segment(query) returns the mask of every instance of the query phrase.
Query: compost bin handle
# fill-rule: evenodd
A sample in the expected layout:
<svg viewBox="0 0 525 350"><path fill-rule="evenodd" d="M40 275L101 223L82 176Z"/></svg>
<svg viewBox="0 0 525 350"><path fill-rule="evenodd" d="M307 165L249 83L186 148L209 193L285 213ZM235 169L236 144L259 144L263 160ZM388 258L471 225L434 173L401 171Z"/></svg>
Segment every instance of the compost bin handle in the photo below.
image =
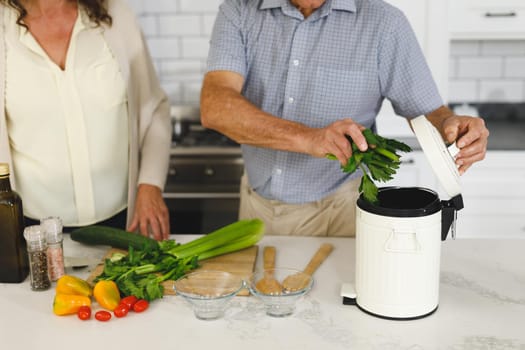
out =
<svg viewBox="0 0 525 350"><path fill-rule="evenodd" d="M452 225L455 224L456 212L464 207L462 196L459 194L446 201L441 201L442 207L441 239L442 241L446 240L449 231Z"/></svg>

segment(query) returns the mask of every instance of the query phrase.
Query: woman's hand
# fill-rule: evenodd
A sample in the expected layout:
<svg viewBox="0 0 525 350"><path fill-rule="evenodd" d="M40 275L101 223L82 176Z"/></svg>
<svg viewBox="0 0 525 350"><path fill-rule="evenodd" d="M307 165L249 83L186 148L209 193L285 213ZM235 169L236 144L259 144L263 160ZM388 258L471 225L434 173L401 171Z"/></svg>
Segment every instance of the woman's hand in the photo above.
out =
<svg viewBox="0 0 525 350"><path fill-rule="evenodd" d="M138 229L143 236L152 236L154 239L159 240L168 239L170 234L169 217L169 212L165 203L162 197L162 190L156 186L147 184L139 184L136 198L135 209L131 223L127 231L134 231Z"/></svg>

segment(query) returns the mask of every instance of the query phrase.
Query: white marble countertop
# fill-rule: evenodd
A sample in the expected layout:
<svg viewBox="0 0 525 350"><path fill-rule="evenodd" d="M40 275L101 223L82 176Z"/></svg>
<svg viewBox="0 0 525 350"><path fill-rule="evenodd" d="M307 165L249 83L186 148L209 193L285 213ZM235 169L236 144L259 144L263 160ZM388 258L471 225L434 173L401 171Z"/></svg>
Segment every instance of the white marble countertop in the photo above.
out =
<svg viewBox="0 0 525 350"><path fill-rule="evenodd" d="M122 319L112 318L107 324L95 320L81 321L74 316L57 317L52 313L53 289L42 292L31 291L28 280L20 284L0 284L0 343L2 349L107 349L296 349L305 350L372 349L391 350L444 349L525 350L525 240L460 240L444 242L442 248L440 302L438 310L431 316L415 321L393 321L380 319L366 314L353 306L344 306L339 295L341 283L354 281L354 240L347 238L308 238L267 236L260 242L259 247L270 244L277 246L277 265L303 268L321 243L332 242L336 249L315 274L315 284L310 294L299 302L296 312L292 316L280 319L267 316L260 302L253 297L236 297L224 318L213 321L202 321L195 318L190 308L178 296L169 296L154 302L144 314L130 314ZM66 240L65 255L101 258L106 249L85 246ZM66 271L81 277L87 277L90 268ZM196 236L174 236L183 243Z"/></svg>

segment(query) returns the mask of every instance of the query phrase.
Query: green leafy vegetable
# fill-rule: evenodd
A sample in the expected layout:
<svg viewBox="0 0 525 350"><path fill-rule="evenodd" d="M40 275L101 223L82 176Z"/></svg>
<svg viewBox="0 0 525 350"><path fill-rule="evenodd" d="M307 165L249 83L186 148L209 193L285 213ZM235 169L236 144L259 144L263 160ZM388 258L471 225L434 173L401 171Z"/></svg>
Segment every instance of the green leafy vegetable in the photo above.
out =
<svg viewBox="0 0 525 350"><path fill-rule="evenodd" d="M377 195L379 190L373 180L381 182L386 182L392 179L400 165L400 156L397 152L410 152L412 149L404 143L394 139L388 139L374 133L369 129L364 129L363 134L369 146L366 152L360 151L357 146L349 136L348 138L352 147L352 155L344 166L341 166L342 171L346 173L352 173L361 168L363 175L359 189L363 195L364 199L374 204L378 203ZM333 160L338 160L334 155L328 153L327 158Z"/></svg>
<svg viewBox="0 0 525 350"><path fill-rule="evenodd" d="M122 294L126 296L133 295L140 299L145 299L149 301L163 297L163 289L162 282L168 280L176 280L189 271L196 268L201 260L247 248L257 243L264 236L264 223L258 219L251 220L241 220L221 228L209 234L184 244L180 244L171 239L160 242L156 245L148 245L141 249L137 249L130 245L127 254L117 253L105 260L103 272L95 278L95 282L101 280L114 280Z"/></svg>

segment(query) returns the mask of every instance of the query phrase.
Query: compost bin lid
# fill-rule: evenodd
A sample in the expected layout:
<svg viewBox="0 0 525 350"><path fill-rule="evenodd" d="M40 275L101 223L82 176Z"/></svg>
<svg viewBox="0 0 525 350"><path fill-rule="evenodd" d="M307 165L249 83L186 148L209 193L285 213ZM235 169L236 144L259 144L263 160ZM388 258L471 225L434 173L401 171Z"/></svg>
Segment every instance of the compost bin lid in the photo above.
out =
<svg viewBox="0 0 525 350"><path fill-rule="evenodd" d="M411 125L425 155L434 172L447 194L451 197L455 197L461 193L460 175L457 166L451 153L454 149L457 150L455 143L447 148L443 139L437 129L427 120L425 116L420 116L411 120Z"/></svg>

